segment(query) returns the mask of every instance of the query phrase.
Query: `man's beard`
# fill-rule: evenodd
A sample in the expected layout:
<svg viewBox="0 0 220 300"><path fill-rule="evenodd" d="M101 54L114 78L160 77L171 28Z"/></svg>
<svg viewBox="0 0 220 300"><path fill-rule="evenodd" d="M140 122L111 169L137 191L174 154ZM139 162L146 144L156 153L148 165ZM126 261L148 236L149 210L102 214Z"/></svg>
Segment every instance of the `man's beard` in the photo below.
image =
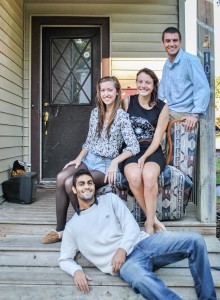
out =
<svg viewBox="0 0 220 300"><path fill-rule="evenodd" d="M94 198L94 193L91 194L87 196L83 194L77 196L81 199L79 200L81 200L85 202L91 202Z"/></svg>

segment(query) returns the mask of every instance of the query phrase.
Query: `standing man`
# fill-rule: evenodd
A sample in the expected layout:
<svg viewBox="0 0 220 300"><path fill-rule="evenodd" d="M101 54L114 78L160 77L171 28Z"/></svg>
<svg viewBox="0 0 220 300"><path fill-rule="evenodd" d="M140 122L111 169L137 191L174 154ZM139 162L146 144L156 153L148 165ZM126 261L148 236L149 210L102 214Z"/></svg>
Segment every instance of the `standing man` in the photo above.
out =
<svg viewBox="0 0 220 300"><path fill-rule="evenodd" d="M131 285L136 293L141 293L144 298L149 299L182 299L166 286L157 276L154 271L166 265L183 259L188 258L190 270L192 274L195 284L196 292L199 299L216 299L216 297L205 243L202 237L196 233L164 232L156 233L150 236L145 232L140 230L139 226L126 206L118 196L111 193L95 198L95 187L93 179L89 171L81 169L74 174L73 181L73 192L77 195L79 206L71 220L67 224L63 236L59 261L60 268L72 276L75 284L78 289L85 293L89 292L89 286L88 281L92 280L74 260L77 251L79 251L92 263L103 272L119 276Z"/></svg>
<svg viewBox="0 0 220 300"><path fill-rule="evenodd" d="M170 112L170 119L185 119L185 129L189 131L194 128L199 119L199 115L204 115L208 106L210 98L210 88L205 74L200 61L198 57L186 52L181 49L181 33L176 27L169 27L162 33L162 42L168 55L168 58L165 63L159 88L158 98L162 100L166 99Z"/></svg>

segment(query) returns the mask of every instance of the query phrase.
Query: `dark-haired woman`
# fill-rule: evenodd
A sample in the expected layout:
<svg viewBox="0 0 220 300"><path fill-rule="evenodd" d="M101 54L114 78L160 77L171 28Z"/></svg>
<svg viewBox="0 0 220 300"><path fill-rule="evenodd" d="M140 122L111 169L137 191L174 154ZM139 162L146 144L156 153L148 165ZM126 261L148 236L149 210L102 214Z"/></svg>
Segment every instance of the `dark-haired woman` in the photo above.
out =
<svg viewBox="0 0 220 300"><path fill-rule="evenodd" d="M147 233L151 235L156 231L161 231L165 230L165 226L156 218L156 214L158 187L158 177L165 167L165 159L160 145L163 135L167 128L169 116L168 106L157 98L158 84L158 78L152 70L145 68L137 72L136 80L137 90L138 94L125 99L123 103L124 108L129 114L132 126L140 145L140 152L136 155L125 160L124 163L124 172L129 184L130 188L142 209L145 213L147 218L145 224Z"/></svg>
<svg viewBox="0 0 220 300"><path fill-rule="evenodd" d="M83 145L81 151L77 157L64 166L63 170L57 175L56 190L56 205L57 225L56 230L52 230L42 239L42 243L53 243L61 240L63 231L66 223L67 212L69 204L71 198L73 206L76 207L77 203L76 197L72 192L72 178L76 171L80 169L88 169L91 173L95 183L96 189L104 185L106 182L113 183L115 179L118 168L118 164L127 158L139 152L139 144L133 131L128 115L124 110L120 108L121 102L121 87L118 78L108 76L100 79L97 85L97 107L92 110L90 119L88 135L86 141ZM127 145L123 152L119 154L121 147L124 142Z"/></svg>

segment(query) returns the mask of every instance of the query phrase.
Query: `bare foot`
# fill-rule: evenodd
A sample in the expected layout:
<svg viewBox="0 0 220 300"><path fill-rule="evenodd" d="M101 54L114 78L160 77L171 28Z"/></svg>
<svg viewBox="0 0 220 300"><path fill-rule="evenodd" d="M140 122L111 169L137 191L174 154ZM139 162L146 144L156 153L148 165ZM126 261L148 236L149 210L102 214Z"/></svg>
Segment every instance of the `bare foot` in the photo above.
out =
<svg viewBox="0 0 220 300"><path fill-rule="evenodd" d="M146 233L150 234L148 235L152 235L156 232L155 231L153 226L149 226L147 223L147 220L145 223L145 227Z"/></svg>
<svg viewBox="0 0 220 300"><path fill-rule="evenodd" d="M153 227L154 225L154 229L157 233L158 232L166 231L166 229L163 223L158 220L156 216L155 216L154 220L154 224Z"/></svg>

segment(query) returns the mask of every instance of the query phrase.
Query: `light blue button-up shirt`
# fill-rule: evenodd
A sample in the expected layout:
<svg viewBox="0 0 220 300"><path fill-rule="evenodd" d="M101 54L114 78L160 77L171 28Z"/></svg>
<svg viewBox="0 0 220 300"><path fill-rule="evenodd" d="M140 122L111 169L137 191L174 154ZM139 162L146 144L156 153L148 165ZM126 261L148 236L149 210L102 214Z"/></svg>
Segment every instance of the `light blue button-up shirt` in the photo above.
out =
<svg viewBox="0 0 220 300"><path fill-rule="evenodd" d="M210 88L205 74L200 61L197 57L184 51L180 49L178 54L175 59L173 63L170 62L169 57L166 61L163 69L162 78L159 87L158 98L162 100L167 100L167 103L171 111L180 112L194 113L205 114L207 108L209 103L210 97Z"/></svg>

